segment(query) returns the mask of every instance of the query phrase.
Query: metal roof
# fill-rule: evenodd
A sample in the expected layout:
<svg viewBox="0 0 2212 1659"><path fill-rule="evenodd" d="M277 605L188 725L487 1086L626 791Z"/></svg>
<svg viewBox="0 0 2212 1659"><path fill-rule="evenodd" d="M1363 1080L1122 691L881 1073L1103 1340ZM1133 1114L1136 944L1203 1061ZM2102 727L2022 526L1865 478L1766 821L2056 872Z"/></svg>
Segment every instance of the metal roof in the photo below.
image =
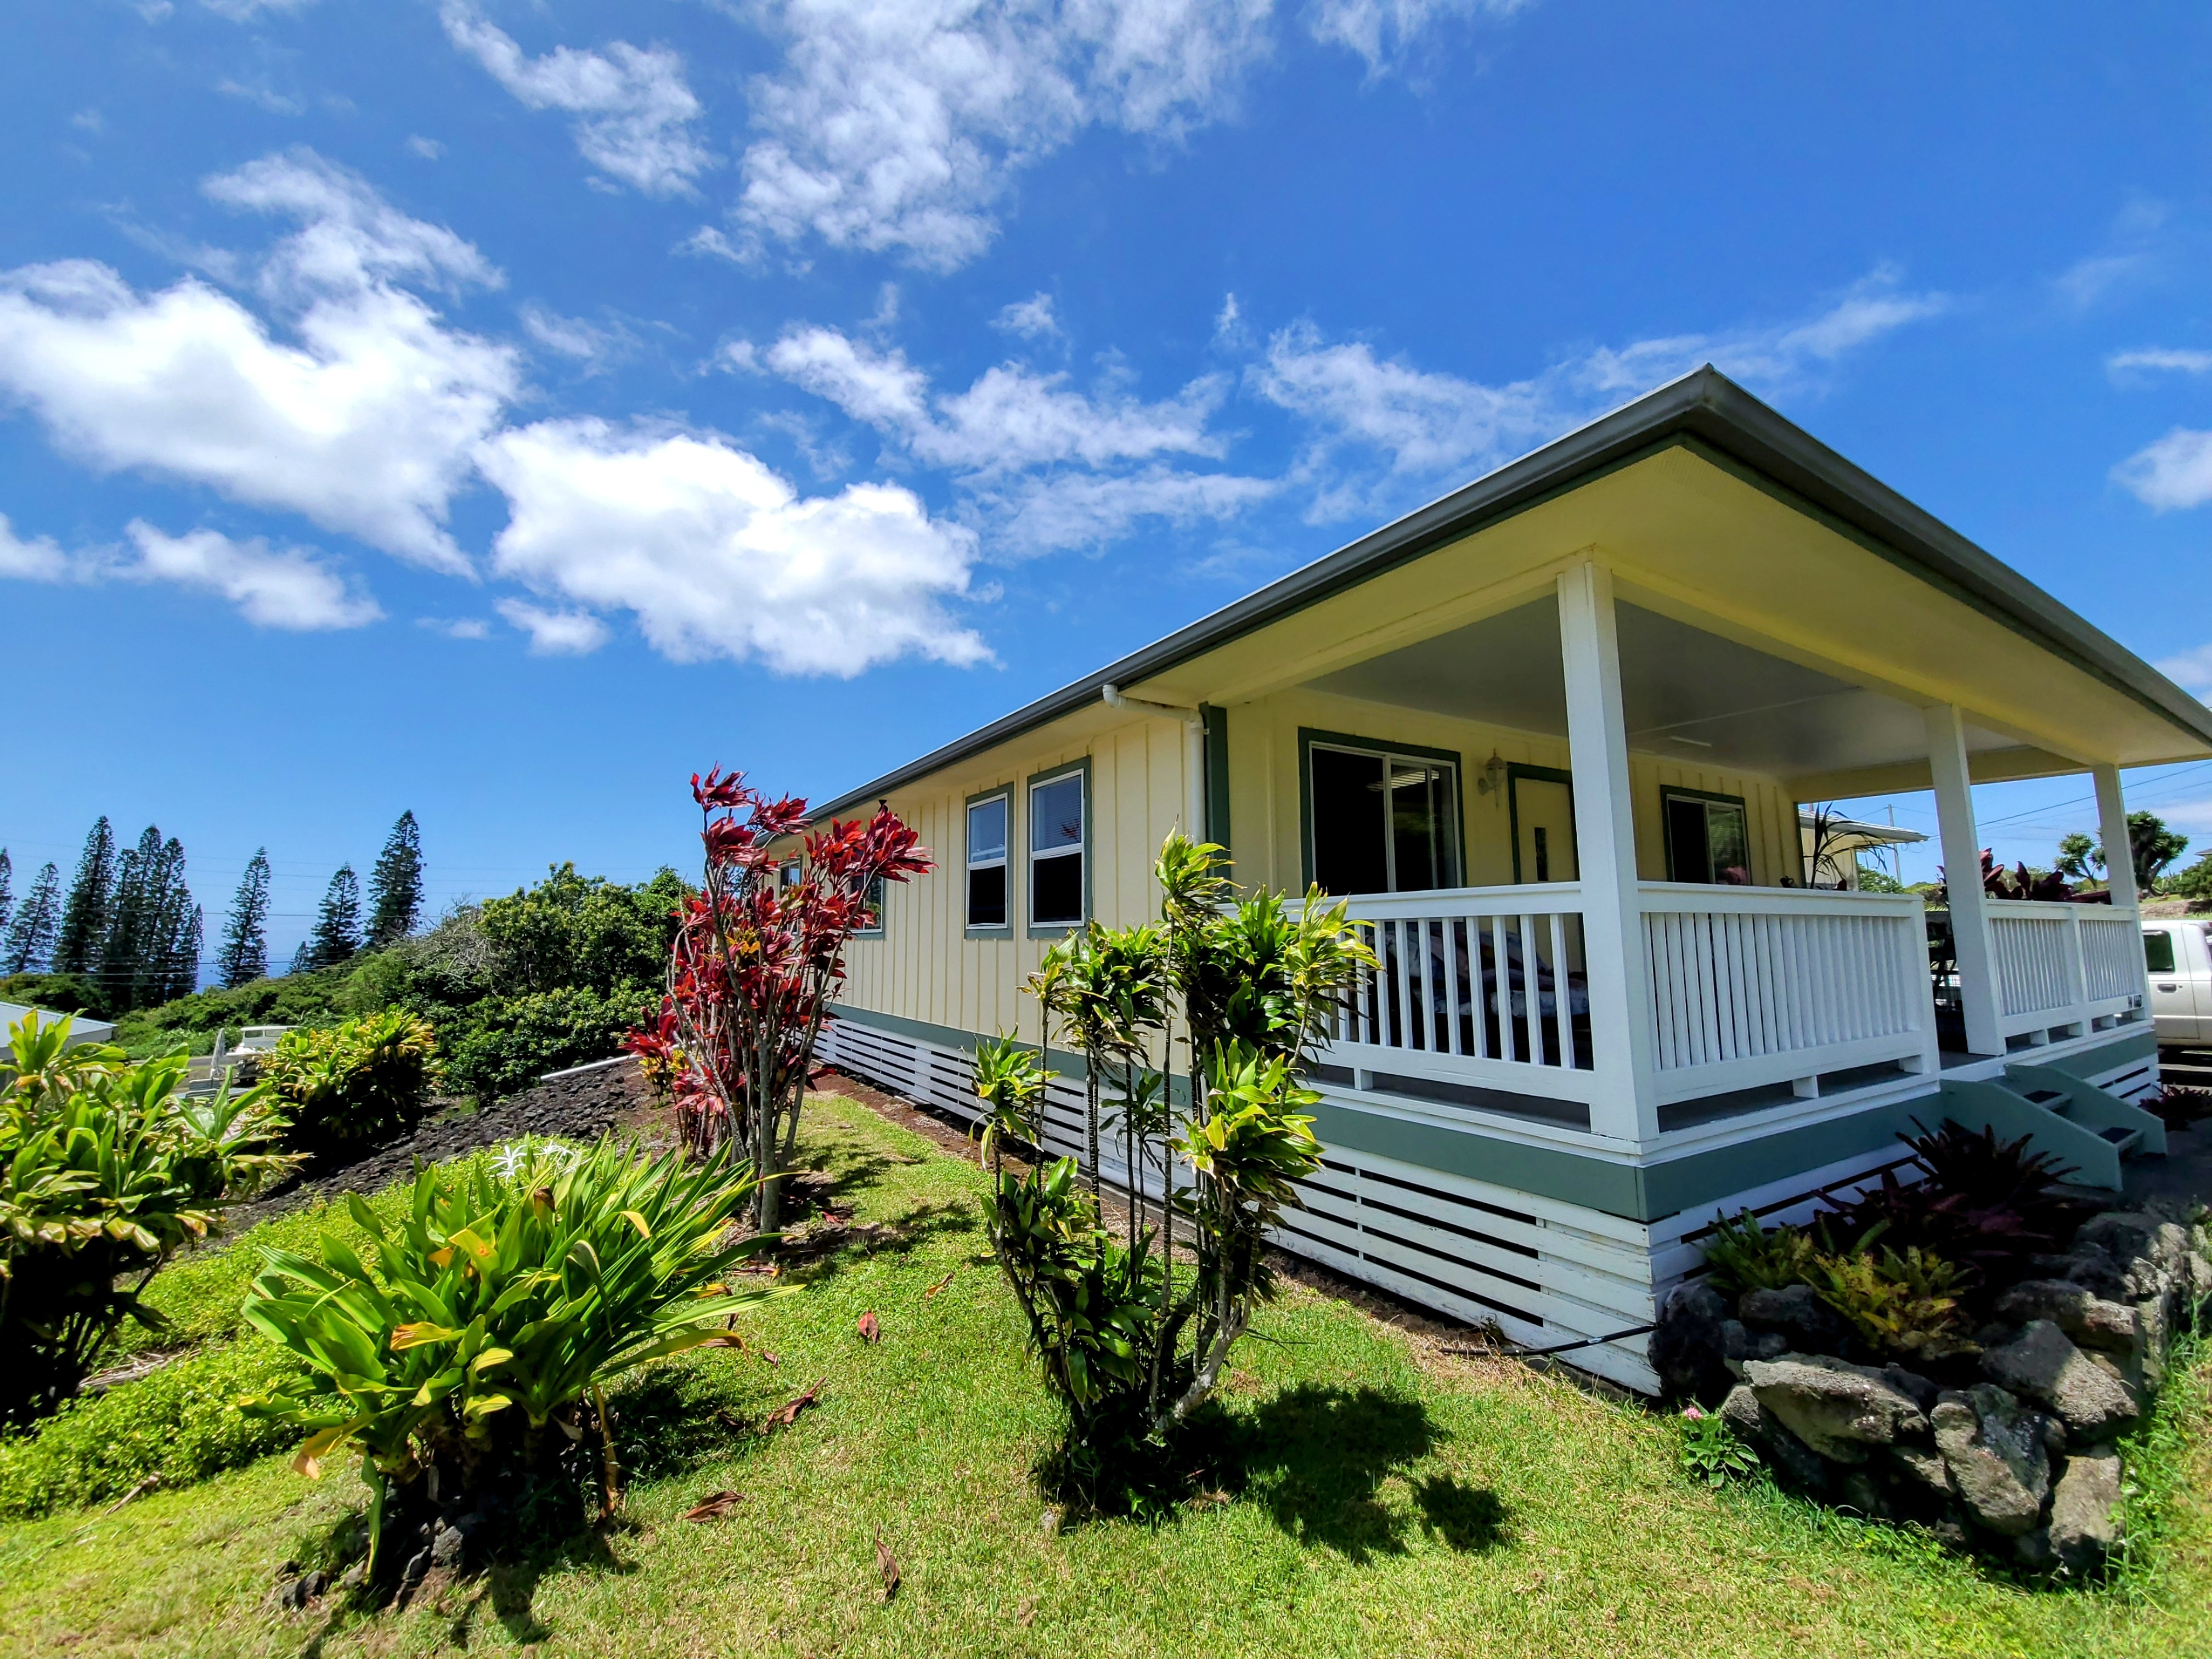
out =
<svg viewBox="0 0 2212 1659"><path fill-rule="evenodd" d="M1521 510L1597 473L1674 443L1692 442L1728 458L1856 532L1877 554L2040 644L2211 745L2212 709L2001 562L1815 439L1708 364L1516 460L1155 642L846 793L814 811L817 817L847 810L1099 700L1106 684L1129 689L1200 653Z"/></svg>

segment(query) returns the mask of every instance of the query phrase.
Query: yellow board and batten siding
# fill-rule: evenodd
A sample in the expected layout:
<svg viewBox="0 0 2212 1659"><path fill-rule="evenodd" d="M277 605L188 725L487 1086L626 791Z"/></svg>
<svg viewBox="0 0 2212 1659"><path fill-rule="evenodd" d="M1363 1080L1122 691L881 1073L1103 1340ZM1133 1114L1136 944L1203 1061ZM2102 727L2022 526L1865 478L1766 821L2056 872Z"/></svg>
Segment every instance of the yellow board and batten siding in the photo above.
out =
<svg viewBox="0 0 2212 1659"><path fill-rule="evenodd" d="M887 889L883 934L855 938L847 954L846 1004L971 1034L1016 1030L1034 1036L1037 1007L1019 988L1053 940L1030 937L1027 921L1028 780L1087 759L1091 775L1087 855L1091 909L1097 920L1115 927L1157 915L1159 895L1151 871L1162 841L1186 820L1184 727L1174 720L1114 713L1102 708L1062 720L890 793L889 803L919 833L938 863L932 873ZM1004 787L1010 793L1009 927L994 937L974 937L965 925L965 811L969 799Z"/></svg>

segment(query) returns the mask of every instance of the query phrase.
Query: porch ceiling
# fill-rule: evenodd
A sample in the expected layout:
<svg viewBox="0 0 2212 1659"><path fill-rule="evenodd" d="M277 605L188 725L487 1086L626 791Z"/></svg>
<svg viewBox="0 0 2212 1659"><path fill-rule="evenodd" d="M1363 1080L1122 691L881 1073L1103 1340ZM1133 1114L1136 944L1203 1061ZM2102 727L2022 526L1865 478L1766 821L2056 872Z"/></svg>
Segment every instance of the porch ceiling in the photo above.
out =
<svg viewBox="0 0 2212 1659"><path fill-rule="evenodd" d="M1794 777L1925 765L1927 738L1919 708L1637 605L1623 602L1616 609L1624 703L1632 745L1644 752L1760 775ZM1554 736L1566 733L1565 705L1556 599L1548 597L1319 677L1309 683L1316 690ZM1970 724L1968 749L1992 758L2019 747L2011 737Z"/></svg>

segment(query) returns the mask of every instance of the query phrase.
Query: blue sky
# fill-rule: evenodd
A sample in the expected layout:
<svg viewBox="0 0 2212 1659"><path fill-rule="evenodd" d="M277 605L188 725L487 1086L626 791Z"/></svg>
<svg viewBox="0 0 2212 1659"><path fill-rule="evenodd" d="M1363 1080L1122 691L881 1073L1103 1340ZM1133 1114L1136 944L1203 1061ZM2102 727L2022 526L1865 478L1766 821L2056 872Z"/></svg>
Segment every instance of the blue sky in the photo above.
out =
<svg viewBox="0 0 2212 1659"><path fill-rule="evenodd" d="M401 809L421 819L434 901L506 890L557 857L621 878L689 860L687 774L717 761L804 793L834 791L973 727L1707 358L2202 694L2212 690L2211 15L2203 7L1641 5L1467 0L1089 0L1079 4L344 0L89 1L12 8L0 27L0 125L12 188L0 228L0 608L21 739L0 821L21 889L48 857L68 869L94 815L180 836L212 927L248 854L265 843L278 872L271 944L286 955L334 866L366 864ZM2033 858L2094 817L2083 781L1980 791L2000 854ZM2139 799L2212 837L2212 768L2130 780Z"/></svg>

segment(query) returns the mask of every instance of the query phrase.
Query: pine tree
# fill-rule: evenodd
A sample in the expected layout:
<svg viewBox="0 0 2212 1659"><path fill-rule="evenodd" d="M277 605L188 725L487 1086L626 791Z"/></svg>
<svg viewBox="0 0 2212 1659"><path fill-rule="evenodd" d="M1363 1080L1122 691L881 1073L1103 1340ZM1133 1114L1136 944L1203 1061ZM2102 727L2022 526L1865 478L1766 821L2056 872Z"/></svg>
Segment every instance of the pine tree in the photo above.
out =
<svg viewBox="0 0 2212 1659"><path fill-rule="evenodd" d="M201 912L185 880L185 855L180 842L172 836L160 848L160 860L149 886L145 941L134 979L133 1006L153 1007L196 990L202 934Z"/></svg>
<svg viewBox="0 0 2212 1659"><path fill-rule="evenodd" d="M216 969L222 985L232 988L267 975L268 957L265 928L268 912L270 872L265 848L261 848L248 862L227 921L222 946Z"/></svg>
<svg viewBox="0 0 2212 1659"><path fill-rule="evenodd" d="M61 916L51 959L54 972L88 974L100 967L100 955L109 930L117 875L115 838L109 820L103 815L88 836Z"/></svg>
<svg viewBox="0 0 2212 1659"><path fill-rule="evenodd" d="M349 959L360 950L360 895L358 880L349 864L335 872L319 908L316 927L293 961L292 972L300 973L329 967Z"/></svg>
<svg viewBox="0 0 2212 1659"><path fill-rule="evenodd" d="M120 1014L141 1005L139 995L150 954L156 947L155 932L163 873L163 843L158 827L149 825L134 848L125 848L118 861L107 931L100 952L99 975L103 996L112 1014Z"/></svg>
<svg viewBox="0 0 2212 1659"><path fill-rule="evenodd" d="M12 862L6 848L0 847L0 933L4 933L11 915L13 905L12 884Z"/></svg>
<svg viewBox="0 0 2212 1659"><path fill-rule="evenodd" d="M42 970L46 967L56 940L61 903L58 866L50 860L40 871L33 885L16 908L0 949L0 970L10 975Z"/></svg>
<svg viewBox="0 0 2212 1659"><path fill-rule="evenodd" d="M417 824L410 809L396 822L374 868L368 884L370 911L367 944L372 948L389 945L411 933L417 921L422 900L422 862Z"/></svg>

